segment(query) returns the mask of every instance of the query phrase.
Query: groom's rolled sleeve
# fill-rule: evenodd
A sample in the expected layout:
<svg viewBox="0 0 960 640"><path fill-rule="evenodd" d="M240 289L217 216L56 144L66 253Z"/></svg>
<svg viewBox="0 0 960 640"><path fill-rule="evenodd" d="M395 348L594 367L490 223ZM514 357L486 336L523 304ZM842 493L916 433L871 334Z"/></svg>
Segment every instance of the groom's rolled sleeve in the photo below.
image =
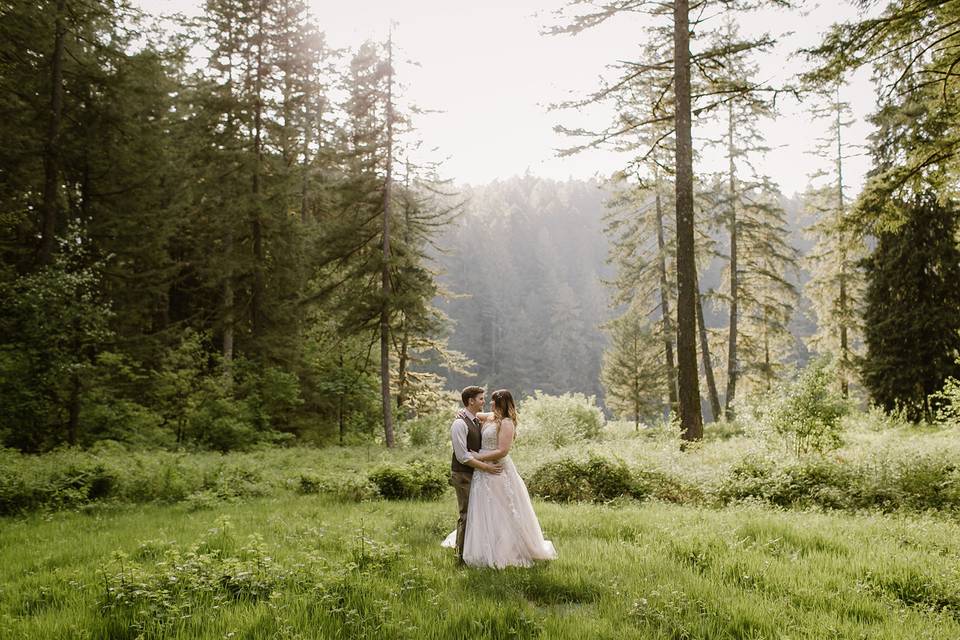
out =
<svg viewBox="0 0 960 640"><path fill-rule="evenodd" d="M464 420L458 418L453 423L451 427L451 438L455 457L460 463L465 464L474 457L467 449L467 426Z"/></svg>

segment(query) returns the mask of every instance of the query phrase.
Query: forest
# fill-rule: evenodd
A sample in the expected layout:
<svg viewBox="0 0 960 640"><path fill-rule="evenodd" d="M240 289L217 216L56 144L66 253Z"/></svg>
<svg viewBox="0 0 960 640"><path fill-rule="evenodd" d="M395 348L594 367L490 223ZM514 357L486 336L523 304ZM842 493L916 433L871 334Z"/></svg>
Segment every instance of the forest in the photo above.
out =
<svg viewBox="0 0 960 640"><path fill-rule="evenodd" d="M690 439L701 438L703 420L733 420L737 404L791 379L809 361L824 363L843 397L927 422L948 408L943 390L958 373L958 299L954 148L952 2L864 3L863 20L837 24L805 56L805 71L785 86L767 86L756 77L756 61L776 40L740 36L736 15L757 7L728 2L690 24L697 37L677 40L673 10L640 2L568 8L543 35L577 34L626 12L647 12L652 25L639 60L611 63L616 74L591 93L554 107L559 130L571 141L562 154L613 144L626 159L622 170L604 180L555 182L528 174L484 185L458 184L420 150L416 106L405 99L390 37L345 50L328 46L306 2L209 1L198 17L154 16L124 2L7 3L3 19L2 317L0 437L5 445L29 453L110 440L141 446L237 449L268 442L330 443L374 439L393 447L398 422L450 410L458 387L470 383L513 388L519 395L583 393L611 416L641 422L677 416ZM763 171L761 121L775 119L782 94L795 96L830 127L819 147L823 163L806 192L789 199ZM864 66L873 67L877 97L870 148L874 168L858 194L844 180L850 107L841 97L845 77ZM688 129L710 126L724 134L709 143L728 161L724 172L699 172ZM564 127L563 113L601 103L614 105L615 121L589 129Z"/></svg>
<svg viewBox="0 0 960 640"><path fill-rule="evenodd" d="M955 0L849 0L822 31L814 23L824 6L800 0L561 0L500 5L419 2L357 5L385 18L346 47L330 34L348 7L303 0L198 0L182 14L127 0L0 0L0 638L449 638L944 639L960 637L960 274L960 3ZM585 54L609 53L586 90L571 65L561 101L540 97L558 158L614 158L617 169L558 178L530 169L480 181L447 170L451 158L473 150L436 147L429 118L445 104L419 104L415 82L451 83L406 54L402 22L426 15L461 25L531 9L537 23L530 35ZM501 464L528 502L556 554L527 568L460 567L442 542L465 511L451 468L451 425L468 385L511 390L518 403ZM817 168L800 191L777 182L771 126L810 138ZM490 46L530 53L510 64L532 70L536 50L514 44L506 24ZM772 79L761 69L782 57L787 73ZM853 165L864 157L870 168L861 181ZM496 447L508 412L499 405ZM521 118L506 108L490 117Z"/></svg>

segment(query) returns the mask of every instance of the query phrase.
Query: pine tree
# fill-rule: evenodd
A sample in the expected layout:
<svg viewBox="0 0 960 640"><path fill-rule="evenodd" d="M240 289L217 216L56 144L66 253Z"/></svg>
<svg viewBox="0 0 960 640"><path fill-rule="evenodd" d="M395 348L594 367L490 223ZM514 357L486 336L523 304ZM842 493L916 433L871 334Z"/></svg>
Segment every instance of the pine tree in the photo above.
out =
<svg viewBox="0 0 960 640"><path fill-rule="evenodd" d="M927 192L916 196L909 202L900 203L906 222L896 231L884 231L879 234L877 247L865 262L867 284L864 316L867 351L863 364L863 380L874 401L888 411L903 410L908 418L915 421L930 419L934 413L928 396L942 388L945 378L960 376L957 355L960 351L960 316L955 312L960 306L960 251L956 239L960 224L960 212L954 203L943 203L935 193Z"/></svg>
<svg viewBox="0 0 960 640"><path fill-rule="evenodd" d="M660 411L662 393L663 367L659 351L659 341L645 321L645 313L632 307L622 316L610 322L608 326L611 342L609 349L605 352L601 376L606 394L606 402L618 416L633 419L636 431L643 419L656 416Z"/></svg>
<svg viewBox="0 0 960 640"><path fill-rule="evenodd" d="M811 345L820 352L830 354L836 363L842 397L849 396L850 380L855 373L858 355L857 346L862 340L860 309L863 293L863 277L859 264L866 254L863 240L849 222L850 199L844 180L844 169L849 153L844 135L846 128L852 123L849 104L841 100L839 81L831 93L820 93L820 103L813 108L813 117L830 120L827 136L818 140L817 154L832 165L830 170L824 170L814 175L813 180L821 179L821 184L811 187L804 200L816 218L808 231L817 241L807 259L810 266L811 278L806 287L817 315L817 332L811 339Z"/></svg>
<svg viewBox="0 0 960 640"><path fill-rule="evenodd" d="M960 4L947 0L890 0L878 15L834 25L820 45L805 51L813 66L805 76L806 82L829 87L849 72L865 66L872 66L881 106L874 120L886 120L872 143L878 161L851 213L852 221L860 229L875 227L895 228L904 222L902 215L914 209L899 204L926 189L916 187L917 180L928 180L930 174L957 174L960 154L960 80L954 70L960 62L960 32L955 28L960 17Z"/></svg>
<svg viewBox="0 0 960 640"><path fill-rule="evenodd" d="M721 296L728 306L727 379L724 410L727 420L733 417L738 383L743 375L758 374L766 387L773 381L777 348L790 336L787 327L796 293L785 275L796 263L795 251L787 244L784 214L778 203L779 194L768 178L755 169L755 161L767 151L759 126L761 120L775 116L771 97L757 92L741 92L736 88L752 85L758 69L750 60L747 51L736 51L730 55L723 66L711 70L710 85L713 91L733 95L719 112L726 133L712 144L722 147L727 159L727 171L714 183L710 206L716 211L716 219L723 224L728 240L727 285ZM728 15L722 29L715 36L713 48L734 50L741 38L735 25Z"/></svg>
<svg viewBox="0 0 960 640"><path fill-rule="evenodd" d="M722 67L729 56L767 46L771 41L767 36L754 41L736 42L725 48L713 48L691 55L691 28L712 17L708 5L721 6L726 9L743 10L766 4L789 6L789 2L774 0L770 3L736 2L699 3L698 17L691 25L689 2L681 1L666 4L640 0L627 2L573 2L570 7L591 4L592 10L573 17L569 24L552 28L548 32L554 34L574 34L597 25L618 14L642 12L653 17L659 28L651 30L655 34L669 33L673 42L672 55L666 60L648 60L620 65L624 73L623 78L582 101L558 105L564 107L579 106L607 100L611 95L644 82L655 83L663 96L673 95L673 115L665 118L673 123L675 155L674 167L676 200L676 270L678 290L677 321L678 390L682 433L685 440L694 440L703 437L696 358L697 306L693 173L692 120L694 113L706 113L727 102L734 96L755 91L755 86L728 88L721 92L692 92L692 68L704 69L712 65ZM641 127L664 120L662 115L650 114L648 118L624 121L620 119L603 132L561 129L571 134L589 138L590 142L574 149L600 146Z"/></svg>

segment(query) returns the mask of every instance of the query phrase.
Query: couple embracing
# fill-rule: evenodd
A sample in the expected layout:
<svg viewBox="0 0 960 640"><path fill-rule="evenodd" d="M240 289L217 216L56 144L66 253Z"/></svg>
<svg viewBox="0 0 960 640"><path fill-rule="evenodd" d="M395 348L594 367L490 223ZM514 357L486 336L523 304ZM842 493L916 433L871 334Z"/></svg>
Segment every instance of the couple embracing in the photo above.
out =
<svg viewBox="0 0 960 640"><path fill-rule="evenodd" d="M443 541L442 546L456 548L459 563L477 567L532 566L535 560L555 559L557 554L552 543L544 539L541 528L532 507L527 489L508 454L513 443L518 421L514 400L508 390L498 390L491 395L493 412L484 413L485 391L482 387L470 386L462 391L461 398L464 406L451 426L453 452L450 483L455 489L459 510L458 528Z"/></svg>

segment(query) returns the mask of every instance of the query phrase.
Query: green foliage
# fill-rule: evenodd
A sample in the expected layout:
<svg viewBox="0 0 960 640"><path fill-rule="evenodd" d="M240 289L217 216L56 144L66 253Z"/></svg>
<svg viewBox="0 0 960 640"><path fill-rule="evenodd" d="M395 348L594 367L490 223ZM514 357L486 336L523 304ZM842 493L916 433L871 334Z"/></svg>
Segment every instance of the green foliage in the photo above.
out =
<svg viewBox="0 0 960 640"><path fill-rule="evenodd" d="M551 500L565 502L578 501L605 502L618 497L632 495L635 486L629 468L621 461L612 461L599 456L591 455L587 460L565 458L544 464L537 469L530 478L529 488L532 494Z"/></svg>
<svg viewBox="0 0 960 640"><path fill-rule="evenodd" d="M372 483L369 478L355 474L333 477L323 477L312 470L308 470L301 473L295 486L297 493L306 495L319 494L326 495L345 502L360 502L379 498L380 494L377 486Z"/></svg>
<svg viewBox="0 0 960 640"><path fill-rule="evenodd" d="M520 423L517 429L517 440L529 440L535 443L548 443L557 448L572 442L594 441L600 437L605 421L602 411L596 406L595 397L588 397L580 393L566 393L556 397L537 390L533 397L525 398L518 407Z"/></svg>
<svg viewBox="0 0 960 640"><path fill-rule="evenodd" d="M405 435L412 447L436 447L444 445L450 441L451 416L454 412L446 413L435 413L425 415L400 423L399 430L401 437Z"/></svg>
<svg viewBox="0 0 960 640"><path fill-rule="evenodd" d="M448 485L448 474L443 467L420 461L415 461L403 466L382 466L372 471L368 476L369 481L376 486L380 496L388 500L419 499L433 500L438 498L445 492Z"/></svg>
<svg viewBox="0 0 960 640"><path fill-rule="evenodd" d="M936 414L936 421L942 424L955 427L960 426L960 379L953 377L949 377L944 382L943 388L932 396L930 400L931 405L937 407Z"/></svg>
<svg viewBox="0 0 960 640"><path fill-rule="evenodd" d="M113 336L108 325L113 314L100 293L100 278L97 267L84 265L87 239L78 227L62 242L62 251L51 265L8 283L0 282L0 299L4 300L0 314L0 332L4 337L0 350L0 433L5 433L8 440L2 444L30 451L42 451L63 443L76 444L79 440L79 409L88 389L88 379L98 366L97 354Z"/></svg>
<svg viewBox="0 0 960 640"><path fill-rule="evenodd" d="M275 564L260 535L252 534L242 543L234 538L230 521L224 518L202 538L185 550L174 544L160 543L156 551L151 551L151 542L142 543L137 554L142 557L162 554L154 567L139 564L122 553L114 554L112 566L102 572L102 588L97 605L103 617L103 630L110 635L126 632L135 632L141 637L158 637L177 629L182 629L196 609L230 607L240 603L266 600L281 587L293 584L312 585L313 581L304 573L293 575Z"/></svg>
<svg viewBox="0 0 960 640"><path fill-rule="evenodd" d="M903 410L911 421L930 420L937 408L930 405L930 397L942 388L947 377L960 377L960 365L956 360L960 347L960 316L956 311L960 306L960 251L956 239L960 215L955 203L941 201L937 194L928 190L901 204L907 218L897 231L880 232L876 249L866 262L867 286L865 318L867 353L863 363L863 381L875 403L887 411Z"/></svg>
<svg viewBox="0 0 960 640"><path fill-rule="evenodd" d="M662 338L656 337L635 307L631 307L623 316L612 321L609 326L611 345L604 357L601 376L606 394L606 402L621 418L632 418L637 429L640 422L656 416L662 411L662 401L665 373L661 355Z"/></svg>
<svg viewBox="0 0 960 640"><path fill-rule="evenodd" d="M763 418L770 429L788 442L797 455L813 451L821 453L842 446L842 419L850 408L832 384L835 377L833 369L825 359L813 362L802 370L796 380L787 384L777 393L768 395L765 400L766 407Z"/></svg>

